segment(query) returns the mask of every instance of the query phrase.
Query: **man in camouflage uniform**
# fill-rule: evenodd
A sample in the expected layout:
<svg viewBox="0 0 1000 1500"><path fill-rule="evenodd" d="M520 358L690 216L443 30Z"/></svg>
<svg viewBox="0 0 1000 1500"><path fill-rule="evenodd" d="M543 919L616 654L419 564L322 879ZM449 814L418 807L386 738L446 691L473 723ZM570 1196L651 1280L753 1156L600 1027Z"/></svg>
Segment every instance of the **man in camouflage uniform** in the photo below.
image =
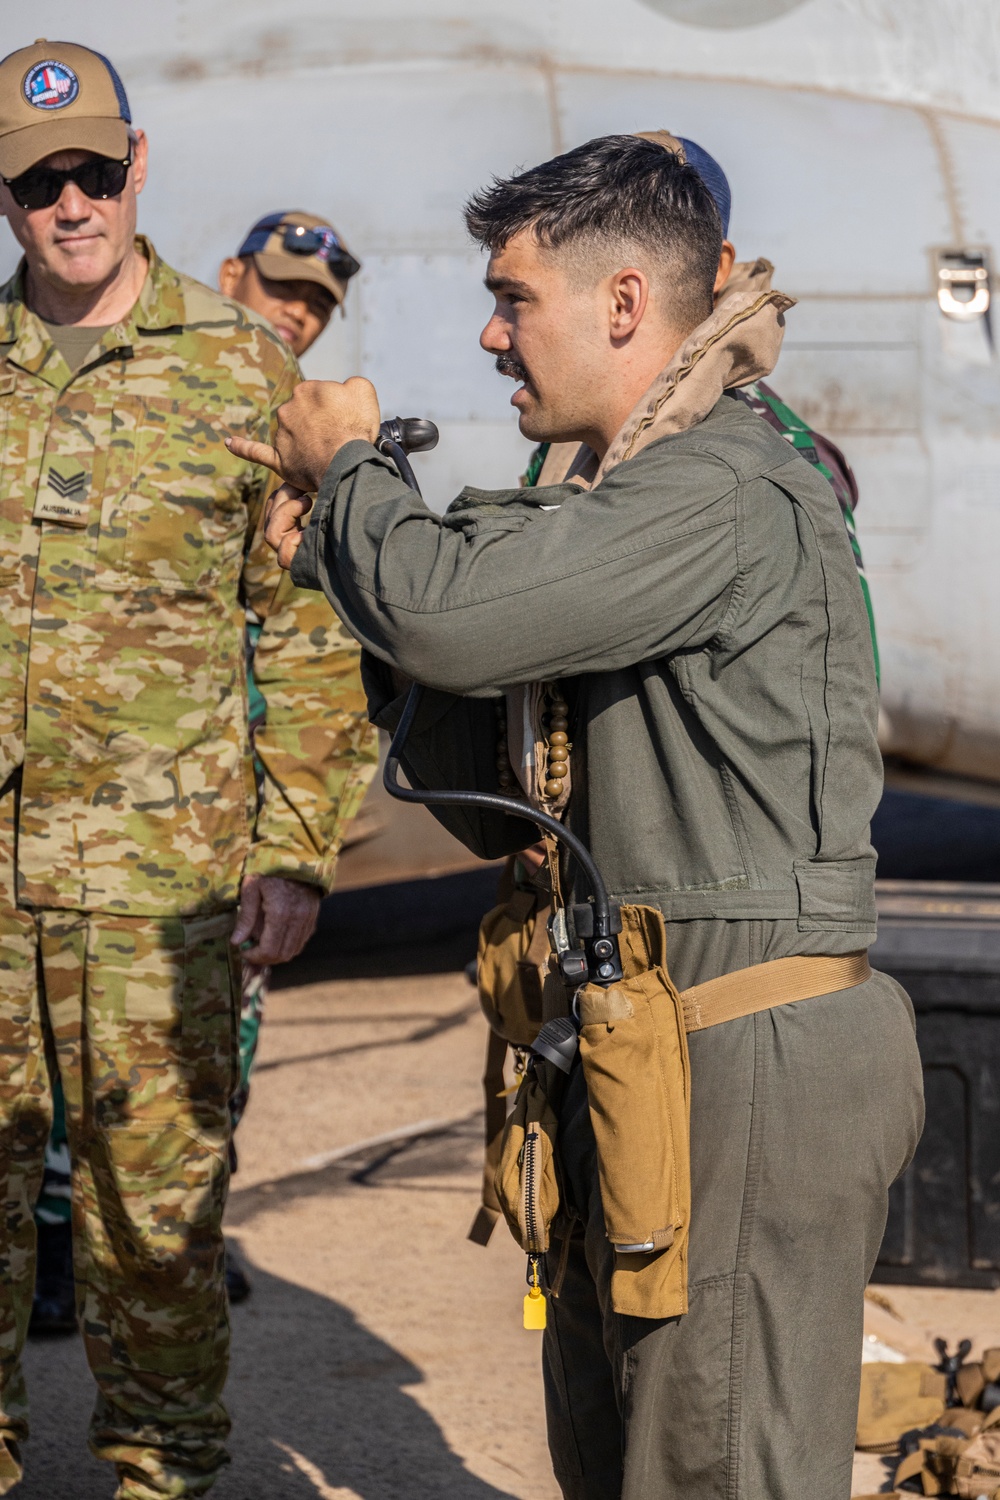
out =
<svg viewBox="0 0 1000 1500"><path fill-rule="evenodd" d="M329 611L285 584L258 536L266 474L227 455L221 438L230 428L261 436L299 378L293 356L258 318L167 267L135 230L135 195L145 179L146 138L132 129L124 88L106 59L72 44L40 42L0 62L0 205L27 254L0 298L0 406L4 431L0 515L0 1132L5 1211L0 1268L0 1494L18 1483L27 1419L19 1356L31 1305L35 1235L32 1215L52 1113L53 1078L62 1083L70 1145L77 1300L88 1359L99 1388L90 1444L119 1468L119 1500L204 1494L224 1461L228 1418L221 1402L229 1343L221 1222L228 1178L229 1101L237 1079L238 943L255 962L284 960L307 939L332 874L341 822L355 810L365 780L368 733L354 650ZM243 643L245 604L263 619L256 674L269 709L257 746L266 781L259 811L248 738Z"/></svg>
<svg viewBox="0 0 1000 1500"><path fill-rule="evenodd" d="M253 225L234 256L225 258L219 271L219 291L267 320L299 359L326 329L334 308L344 305L350 280L362 267L324 218L299 211L266 214ZM29 1332L33 1335L73 1333L77 1329L70 1229L71 1170L61 1090L55 1089L53 1128L46 1151L42 1186L35 1212L38 1235L36 1286ZM271 976L270 966L245 960L242 965L239 1034L239 1079L230 1107L234 1135L249 1102L250 1084ZM264 621L247 605L247 689L251 744L266 719L267 705L253 675L253 659ZM253 1285L231 1245L227 1245L225 1275L230 1304L242 1302L250 1295ZM257 781L261 785L265 770L255 754ZM230 1146L230 1162L235 1171L237 1158L234 1138Z"/></svg>
<svg viewBox="0 0 1000 1500"><path fill-rule="evenodd" d="M360 262L350 253L335 230L322 217L299 211L267 213L253 225L235 253L220 265L219 288L223 295L265 318L299 359L325 330L335 307L344 305L350 279L361 269ZM29 1332L33 1335L72 1333L76 1330L72 1253L69 1235L71 1194L69 1153L61 1095L56 1091L54 1126L46 1152L42 1188L36 1208L38 1252L35 1294ZM234 1135L246 1109L271 973L270 965L243 960L239 1033L239 1081L230 1103ZM248 604L246 611L247 687L251 744L266 720L267 706L253 674L253 659L264 623ZM226 1284L231 1305L249 1297L253 1285L230 1244L226 1253ZM260 784L265 770L255 754L255 770ZM237 1158L234 1138L229 1149L234 1171Z"/></svg>

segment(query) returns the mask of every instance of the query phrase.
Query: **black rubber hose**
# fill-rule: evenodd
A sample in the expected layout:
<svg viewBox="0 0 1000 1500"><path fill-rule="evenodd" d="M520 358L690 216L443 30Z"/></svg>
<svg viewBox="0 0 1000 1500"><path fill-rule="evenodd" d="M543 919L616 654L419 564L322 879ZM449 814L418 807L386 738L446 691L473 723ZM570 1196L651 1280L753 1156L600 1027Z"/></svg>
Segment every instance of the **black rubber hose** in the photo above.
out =
<svg viewBox="0 0 1000 1500"><path fill-rule="evenodd" d="M381 436L377 444L378 450L390 457L399 471L400 476L410 489L420 495L419 485L406 453L399 443L385 436Z"/></svg>
<svg viewBox="0 0 1000 1500"><path fill-rule="evenodd" d="M383 774L383 785L388 793L397 799L431 805L473 806L500 812L532 822L567 846L584 871L594 896L594 937L599 938L612 936L610 907L606 887L590 852L582 841L553 816L533 808L528 804L502 794L473 791L450 791L416 790L402 786L398 780L401 754L423 696L423 687L415 682L410 690L403 712L389 748Z"/></svg>
<svg viewBox="0 0 1000 1500"><path fill-rule="evenodd" d="M532 822L564 844L576 858L587 878L594 896L594 938L612 937L611 914L606 887L590 852L582 841L554 817L504 794L473 791L419 791L404 787L398 781L400 761L405 743L422 699L423 687L415 682L410 690L401 718L391 742L383 774L383 784L387 792L396 799L427 805L473 806L500 812ZM402 437L406 425L397 418L383 424L377 444L378 449L393 459L403 481L419 496L420 488L404 447L388 434L395 431ZM435 431L432 441L428 432L420 432L421 447L433 447L437 440ZM431 428L433 424L423 423L421 427Z"/></svg>

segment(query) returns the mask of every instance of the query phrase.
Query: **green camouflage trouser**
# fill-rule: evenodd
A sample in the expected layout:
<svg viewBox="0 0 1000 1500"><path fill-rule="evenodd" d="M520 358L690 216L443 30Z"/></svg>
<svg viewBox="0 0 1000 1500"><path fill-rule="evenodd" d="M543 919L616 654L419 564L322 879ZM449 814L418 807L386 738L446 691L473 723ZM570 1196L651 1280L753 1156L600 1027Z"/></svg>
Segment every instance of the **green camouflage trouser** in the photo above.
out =
<svg viewBox="0 0 1000 1500"><path fill-rule="evenodd" d="M257 1051L271 968L243 961L241 983L242 989L238 1036L239 1063L237 1088L230 1102L233 1135L245 1112L250 1092L250 1082ZM57 1082L54 1092L54 1120L45 1154L43 1180L35 1211L36 1222L52 1225L69 1222L71 1215L71 1172L69 1150L61 1088ZM234 1138L231 1142L230 1159L234 1171L236 1160Z"/></svg>
<svg viewBox="0 0 1000 1500"><path fill-rule="evenodd" d="M230 1425L220 1398L227 1370L229 1329L223 1274L222 1215L228 1182L229 1103L236 1084L239 965L228 942L235 914L157 920L52 910L31 914L0 899L0 1167L5 1216L0 1254L0 1442L0 1494L20 1477L18 1443L28 1435L25 1390L19 1364L34 1288L34 1208L52 1116L52 1076L57 1071L64 1097L71 1158L74 1255L78 1308L88 1360L100 1390L90 1433L94 1454L117 1463L120 1500L203 1495L226 1460L224 1441Z"/></svg>

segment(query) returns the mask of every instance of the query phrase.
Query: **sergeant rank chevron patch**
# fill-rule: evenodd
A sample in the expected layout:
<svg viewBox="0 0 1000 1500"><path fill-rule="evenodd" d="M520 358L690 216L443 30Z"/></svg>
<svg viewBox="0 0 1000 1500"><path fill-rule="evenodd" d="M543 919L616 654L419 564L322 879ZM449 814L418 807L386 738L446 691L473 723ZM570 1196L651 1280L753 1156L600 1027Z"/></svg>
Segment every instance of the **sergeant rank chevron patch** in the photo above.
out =
<svg viewBox="0 0 1000 1500"><path fill-rule="evenodd" d="M56 492L61 498L68 498L82 491L86 487L87 476L85 471L79 470L67 476L60 474L52 466L48 473L47 480L48 486Z"/></svg>

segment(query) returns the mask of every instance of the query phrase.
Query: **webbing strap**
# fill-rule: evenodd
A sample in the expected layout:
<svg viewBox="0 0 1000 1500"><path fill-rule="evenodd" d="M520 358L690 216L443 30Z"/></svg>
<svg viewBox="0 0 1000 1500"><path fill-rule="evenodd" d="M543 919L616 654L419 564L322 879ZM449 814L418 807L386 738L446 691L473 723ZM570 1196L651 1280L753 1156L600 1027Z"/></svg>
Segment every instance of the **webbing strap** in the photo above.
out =
<svg viewBox="0 0 1000 1500"><path fill-rule="evenodd" d="M685 1027L689 1033L773 1007L837 992L864 983L872 974L866 949L844 955L792 956L738 970L680 992L684 1009Z"/></svg>

